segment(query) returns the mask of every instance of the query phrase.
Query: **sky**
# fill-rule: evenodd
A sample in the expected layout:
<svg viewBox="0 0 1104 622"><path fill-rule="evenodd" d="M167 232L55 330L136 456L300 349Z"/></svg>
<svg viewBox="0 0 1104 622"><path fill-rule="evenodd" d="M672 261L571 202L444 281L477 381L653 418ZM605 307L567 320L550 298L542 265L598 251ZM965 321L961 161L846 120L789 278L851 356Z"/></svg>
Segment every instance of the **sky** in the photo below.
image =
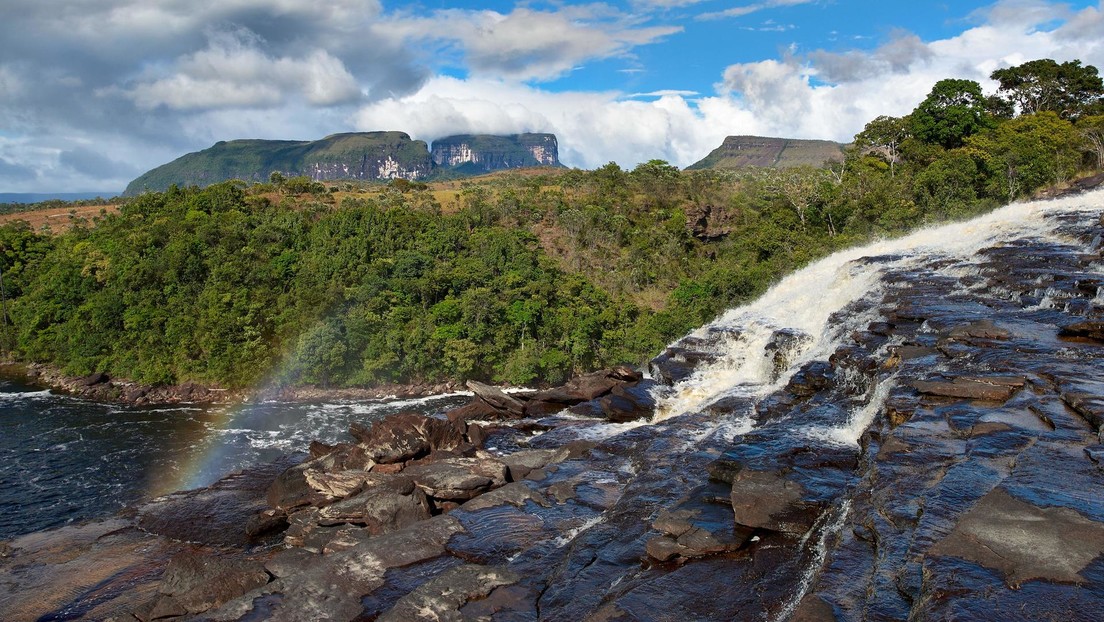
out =
<svg viewBox="0 0 1104 622"><path fill-rule="evenodd" d="M0 192L118 192L144 171L221 140L248 138L312 140L337 132L399 130L425 141L460 133L553 132L559 139L561 161L572 167L595 168L613 160L626 169L656 157L684 167L702 158L729 136L742 134L847 141L876 115L907 115L941 78L968 78L994 93L991 71L1038 58L1075 59L1104 68L1104 1L996 0L609 0L605 2L428 0L416 3L367 0L4 0L0 5Z"/></svg>

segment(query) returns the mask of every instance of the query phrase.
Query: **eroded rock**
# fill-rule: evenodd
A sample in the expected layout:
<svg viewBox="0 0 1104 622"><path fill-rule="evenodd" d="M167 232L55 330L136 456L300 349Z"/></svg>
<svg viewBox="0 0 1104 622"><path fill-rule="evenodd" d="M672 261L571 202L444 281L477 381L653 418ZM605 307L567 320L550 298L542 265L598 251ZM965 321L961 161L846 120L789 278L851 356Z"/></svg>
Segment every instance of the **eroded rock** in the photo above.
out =
<svg viewBox="0 0 1104 622"><path fill-rule="evenodd" d="M375 421L369 429L360 428L355 431L354 435L369 457L379 463L395 463L413 459L426 455L435 450L449 450L458 448L466 442L463 436L449 421L426 416L418 413L401 413Z"/></svg>
<svg viewBox="0 0 1104 622"><path fill-rule="evenodd" d="M187 613L197 614L219 606L230 600L268 583L269 577L262 564L253 561L223 559L215 556L188 552L176 556L168 564L158 589L159 593L170 598L157 600L150 614L150 619L180 614L171 612L182 610Z"/></svg>
<svg viewBox="0 0 1104 622"><path fill-rule="evenodd" d="M379 617L379 622L411 622L419 620L458 621L465 619L458 610L467 602L485 597L495 588L516 583L520 577L507 569L476 565L465 565L447 570L436 577L424 583L409 594L399 599L393 608Z"/></svg>
<svg viewBox="0 0 1104 622"><path fill-rule="evenodd" d="M913 381L912 386L922 393L935 396L996 401L1002 402L1008 400L1018 388L1024 386L1026 380L1022 377L963 377L956 378L950 382L936 381Z"/></svg>
<svg viewBox="0 0 1104 622"><path fill-rule="evenodd" d="M450 458L407 466L402 475L409 478L430 497L448 501L465 501L505 484L507 477L507 468L504 463L487 455L480 457L466 457Z"/></svg>
<svg viewBox="0 0 1104 622"><path fill-rule="evenodd" d="M776 472L751 470L744 468L735 473L732 478L731 501L735 522L746 527L762 529L800 536L809 531L824 508L823 504L808 502L804 499L803 490L799 484Z"/></svg>
<svg viewBox="0 0 1104 622"><path fill-rule="evenodd" d="M962 517L950 534L930 549L933 555L952 555L1001 571L1010 587L1017 587L1028 581L1036 579L1050 581L1083 584L1087 579L1079 573L1104 552L1104 523L1091 520L1069 508L1044 508L1017 499L998 487L984 497Z"/></svg>
<svg viewBox="0 0 1104 622"><path fill-rule="evenodd" d="M344 523L353 523L364 526L369 534L376 535L403 528L415 522L429 518L431 514L431 506L424 492L414 484L414 480L407 475L395 477L369 485L358 493L321 509L317 517L318 523L322 525L332 525Z"/></svg>

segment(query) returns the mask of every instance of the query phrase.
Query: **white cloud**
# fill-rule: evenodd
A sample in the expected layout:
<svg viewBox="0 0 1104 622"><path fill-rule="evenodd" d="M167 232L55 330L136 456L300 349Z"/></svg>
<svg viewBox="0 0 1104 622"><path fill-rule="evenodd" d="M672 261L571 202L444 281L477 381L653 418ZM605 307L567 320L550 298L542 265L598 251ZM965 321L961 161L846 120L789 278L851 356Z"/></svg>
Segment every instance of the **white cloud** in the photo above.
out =
<svg viewBox="0 0 1104 622"><path fill-rule="evenodd" d="M862 80L890 73L905 74L921 63L929 62L935 56L930 47L914 34L899 31L885 44L872 51L853 51L838 53L816 51L809 54L810 62L816 67L819 78L827 82L838 83Z"/></svg>
<svg viewBox="0 0 1104 622"><path fill-rule="evenodd" d="M701 20L706 20L741 17L758 12L771 9L812 3L818 0L764 0L766 1L731 8L721 11L704 13L697 17Z"/></svg>
<svg viewBox="0 0 1104 622"><path fill-rule="evenodd" d="M145 170L216 141L243 137L307 139L347 130L405 130L423 139L464 132L552 131L558 134L565 163L589 168L613 160L627 167L657 156L682 166L696 161L733 133L847 140L875 115L908 113L940 78L975 78L992 91L987 77L993 69L1045 57L1104 66L1104 12L1101 5L1074 11L1055 1L1005 0L971 15L968 30L948 39L928 42L902 31L874 50L817 52L726 66L720 53L693 62L717 62L715 91L701 94L679 88L706 90L698 83L655 84L656 70L634 55L641 46L669 43L668 52L680 53L677 20L724 4L702 0L630 0L624 11L607 4L521 3L513 11L383 9L379 0L52 0L12 0L0 24L0 157L5 191L121 189L125 170ZM580 66L615 58L628 92L557 92L527 84L567 75ZM815 2L811 0L745 0L726 12L729 17L756 14L745 26L779 27L782 20L765 11ZM103 167L89 158L89 150L103 154Z"/></svg>
<svg viewBox="0 0 1104 622"><path fill-rule="evenodd" d="M589 60L624 55L636 46L652 43L668 35L681 31L681 27L665 26L641 27L629 16L623 15L604 5L585 5L552 11L538 11L523 7L506 14L490 11L442 10L424 18L400 15L381 23L376 32L379 36L398 38L405 41L438 41L459 51L473 74L521 80L544 80L558 77Z"/></svg>
<svg viewBox="0 0 1104 622"><path fill-rule="evenodd" d="M688 90L664 89L660 90L642 93L634 93L627 96L629 98L647 98L670 97L691 97L700 95L700 92Z"/></svg>
<svg viewBox="0 0 1104 622"><path fill-rule="evenodd" d="M1055 29L1042 30L1051 20L987 23L977 25L952 38L926 43L903 31L878 49L831 54L820 52L806 56L737 64L726 68L713 96L697 97L675 91L663 93L654 101L642 101L617 93L554 93L521 84L477 78L466 80L439 77L428 81L417 93L365 105L354 117L358 130L402 128L428 141L451 133L545 131L557 133L564 163L590 169L613 159L626 168L655 157L683 166L690 165L718 146L726 135L749 134L848 141L870 120L880 115L906 115L924 98L936 81L949 77L974 78L993 92L988 76L994 68L1049 56L1059 61L1080 58L1088 64L1104 65L1104 40L1083 38L1083 33L1101 18L1098 10L1083 11Z"/></svg>
<svg viewBox="0 0 1104 622"><path fill-rule="evenodd" d="M450 134L483 133L554 132L559 139L562 161L571 166L592 168L613 160L627 166L655 157L684 165L696 161L719 142L718 136L762 128L750 115L716 98L706 98L694 106L682 95L663 95L653 101L626 100L615 93L574 92L554 93L517 83L479 79L462 80L440 76L429 81L418 94L377 102L363 107L354 118L359 130L403 128L418 138L430 141Z"/></svg>
<svg viewBox="0 0 1104 622"><path fill-rule="evenodd" d="M236 107L269 107L283 104L290 96L297 95L313 105L326 106L350 102L360 98L361 92L357 80L348 72L341 61L322 49L313 49L304 58L270 57L256 47L258 40L248 32L214 34L208 48L179 59L171 76L143 81L125 92L139 107L146 110L161 106L179 110Z"/></svg>

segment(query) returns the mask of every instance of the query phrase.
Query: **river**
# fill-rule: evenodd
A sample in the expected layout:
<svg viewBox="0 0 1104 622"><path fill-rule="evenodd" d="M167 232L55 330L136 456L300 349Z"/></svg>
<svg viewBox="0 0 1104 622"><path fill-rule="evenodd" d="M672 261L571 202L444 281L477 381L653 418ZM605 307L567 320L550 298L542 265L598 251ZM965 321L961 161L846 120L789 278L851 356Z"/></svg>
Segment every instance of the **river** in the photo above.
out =
<svg viewBox="0 0 1104 622"><path fill-rule="evenodd" d="M10 375L0 380L0 540L73 522L112 515L130 505L168 492L205 486L234 471L306 450L314 438L329 443L350 439L346 432L351 421L369 422L399 411L441 412L467 401L466 395L451 395L409 400L292 403L272 402L226 406L176 405L139 407L91 402L28 386Z"/></svg>

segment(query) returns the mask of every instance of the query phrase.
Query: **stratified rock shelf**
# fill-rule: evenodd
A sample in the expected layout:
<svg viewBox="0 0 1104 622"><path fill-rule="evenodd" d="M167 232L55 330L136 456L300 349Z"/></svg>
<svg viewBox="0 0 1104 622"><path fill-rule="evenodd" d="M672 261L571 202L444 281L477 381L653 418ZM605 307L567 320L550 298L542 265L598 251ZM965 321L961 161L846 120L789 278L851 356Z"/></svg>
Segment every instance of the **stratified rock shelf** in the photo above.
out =
<svg viewBox="0 0 1104 622"><path fill-rule="evenodd" d="M1029 206L1012 206L992 216L923 236L850 253L779 284L797 292L819 282L811 296L827 309L820 335L810 329L818 322L787 323L738 310L685 338L651 362L649 380L626 368L607 370L540 393L506 393L475 383L471 403L439 419L407 414L352 429L348 444L314 446L307 460L232 477L208 489L171 495L114 520L24 536L1 546L0 606L8 619L421 620L1104 620L1104 264L1101 254L1100 192ZM817 274L852 288L843 296ZM972 237L973 245L948 237L953 230ZM815 318L817 307L790 310Z"/></svg>

